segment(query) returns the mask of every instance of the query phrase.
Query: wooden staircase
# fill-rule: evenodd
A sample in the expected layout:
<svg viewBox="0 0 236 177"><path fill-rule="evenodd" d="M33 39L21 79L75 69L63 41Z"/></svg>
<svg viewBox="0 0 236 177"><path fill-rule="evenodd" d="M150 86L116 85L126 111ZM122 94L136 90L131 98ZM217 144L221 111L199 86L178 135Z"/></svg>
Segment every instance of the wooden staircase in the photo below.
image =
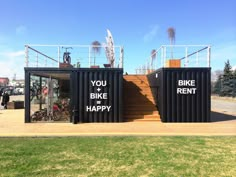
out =
<svg viewBox="0 0 236 177"><path fill-rule="evenodd" d="M123 97L124 108L123 106L124 114L124 119L127 121L139 121L137 122L146 121L160 121L160 116L155 105L151 90L149 86L148 80L146 75L126 75L122 78L124 78L123 87L124 99Z"/></svg>

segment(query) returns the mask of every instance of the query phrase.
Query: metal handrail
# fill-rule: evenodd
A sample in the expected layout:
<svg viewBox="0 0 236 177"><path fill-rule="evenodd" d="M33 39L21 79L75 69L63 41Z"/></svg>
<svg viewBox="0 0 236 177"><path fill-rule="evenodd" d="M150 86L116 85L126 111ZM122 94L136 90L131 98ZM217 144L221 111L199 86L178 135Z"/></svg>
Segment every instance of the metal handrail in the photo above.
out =
<svg viewBox="0 0 236 177"><path fill-rule="evenodd" d="M204 45L162 45L157 49L146 59L146 63L137 69L136 70L136 74L138 70L139 71L143 70L144 72L150 70L157 69L161 67L165 67L165 63L167 59L167 48L183 48L183 57L178 57L179 61L180 60L186 59L185 63L184 67L187 67L188 65L188 58L196 54L197 56L196 64L198 64L198 54L203 51L206 50L207 50L207 54L206 59L207 63L206 66L209 67L210 67L211 63L211 45L208 44ZM196 51L189 53L189 49L199 48L202 47L201 49L196 49ZM154 63L152 59L155 54L157 58L155 62ZM158 68L157 64L157 60L159 59L159 60L161 64ZM160 56L158 59L158 53ZM142 73L140 74L144 74L146 73Z"/></svg>

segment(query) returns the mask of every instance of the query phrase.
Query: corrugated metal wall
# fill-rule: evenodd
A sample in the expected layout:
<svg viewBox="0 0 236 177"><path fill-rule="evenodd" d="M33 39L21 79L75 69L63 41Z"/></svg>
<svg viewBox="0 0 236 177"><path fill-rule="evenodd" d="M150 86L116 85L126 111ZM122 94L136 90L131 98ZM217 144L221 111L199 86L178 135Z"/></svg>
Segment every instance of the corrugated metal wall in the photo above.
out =
<svg viewBox="0 0 236 177"><path fill-rule="evenodd" d="M210 68L161 68L155 72L148 75L148 77L157 106L161 116L161 120L164 122L210 122L210 114L211 106L210 102L211 86L211 72Z"/></svg>
<svg viewBox="0 0 236 177"><path fill-rule="evenodd" d="M37 73L38 76L44 76L51 73L66 74L70 74L70 82L68 82L70 89L70 97L71 101L70 104L72 112L72 116L70 120L72 123L93 122L123 122L123 69L115 68L51 68L25 68L25 118L25 122L30 122L30 77L31 73ZM91 97L91 93L93 94Z"/></svg>
<svg viewBox="0 0 236 177"><path fill-rule="evenodd" d="M78 70L76 75L75 73L74 78L73 84L75 84L74 89L77 90L77 94L74 95L75 99L74 102L78 112L75 117L73 121L74 123L81 122L122 122L123 120L122 100L123 78L123 69L89 69L87 70Z"/></svg>

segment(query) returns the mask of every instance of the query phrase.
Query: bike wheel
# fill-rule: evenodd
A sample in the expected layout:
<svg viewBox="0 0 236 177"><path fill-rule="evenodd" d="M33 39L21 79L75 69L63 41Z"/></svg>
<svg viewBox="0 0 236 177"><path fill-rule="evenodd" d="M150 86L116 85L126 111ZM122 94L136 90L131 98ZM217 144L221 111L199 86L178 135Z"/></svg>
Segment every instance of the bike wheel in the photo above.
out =
<svg viewBox="0 0 236 177"><path fill-rule="evenodd" d="M55 111L53 115L53 120L56 121L60 121L62 117L61 112L59 111Z"/></svg>

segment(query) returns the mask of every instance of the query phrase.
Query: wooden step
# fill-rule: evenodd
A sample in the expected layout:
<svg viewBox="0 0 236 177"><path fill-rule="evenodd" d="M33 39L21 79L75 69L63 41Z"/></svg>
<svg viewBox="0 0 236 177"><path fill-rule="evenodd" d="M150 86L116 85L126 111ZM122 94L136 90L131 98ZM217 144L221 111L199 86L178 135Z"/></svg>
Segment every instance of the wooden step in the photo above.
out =
<svg viewBox="0 0 236 177"><path fill-rule="evenodd" d="M141 90L146 91L150 91L150 92L152 91L148 89L151 87L147 86L134 85L136 84L132 85L124 85L123 88L132 90L137 91Z"/></svg>
<svg viewBox="0 0 236 177"><path fill-rule="evenodd" d="M142 90L149 91L150 86L136 84L130 85L127 84L126 86L124 83L123 88L134 90Z"/></svg>
<svg viewBox="0 0 236 177"><path fill-rule="evenodd" d="M124 90L127 91L127 90L131 91L128 93L124 93L124 96L127 96L132 94L133 95L137 94L140 95L140 94L143 95L147 95L152 96L152 92L148 90L144 89L134 90L136 89L125 88L124 86Z"/></svg>
<svg viewBox="0 0 236 177"><path fill-rule="evenodd" d="M122 100L126 103L130 103L128 104L132 103L130 104L135 103L133 104L138 103L139 103L146 104L144 103L151 104L149 103L155 104L154 100L150 98L145 98L141 99L141 98L136 99L138 100L132 99L131 99L126 98Z"/></svg>
<svg viewBox="0 0 236 177"><path fill-rule="evenodd" d="M134 76L123 76L124 79L147 79L146 75L142 75L136 76L138 75Z"/></svg>
<svg viewBox="0 0 236 177"><path fill-rule="evenodd" d="M125 79L124 78L123 83L145 83L149 85L149 83L147 79Z"/></svg>
<svg viewBox="0 0 236 177"><path fill-rule="evenodd" d="M134 93L132 93L128 95L123 95L123 98L126 99L141 99L139 100L144 99L145 99L149 98L153 100L154 100L152 96L153 95L146 94L142 94L138 93L140 94Z"/></svg>
<svg viewBox="0 0 236 177"><path fill-rule="evenodd" d="M148 84L148 79L140 78L126 78L122 80L125 81L129 81L127 82L132 81L130 82L140 81L147 82Z"/></svg>
<svg viewBox="0 0 236 177"><path fill-rule="evenodd" d="M137 97L140 98L144 98L149 97L153 99L153 96L151 94L147 93L133 93L135 92L128 94L124 94L123 97L124 99L128 98L131 99L135 99L134 95L135 97L136 95L136 99Z"/></svg>
<svg viewBox="0 0 236 177"><path fill-rule="evenodd" d="M137 102L140 101L145 101L149 100L150 101L154 101L153 97L152 97L149 95L145 96L147 95L142 95L138 94L140 95L132 95L128 96L128 95L125 97L123 97L123 100L126 101L132 100Z"/></svg>
<svg viewBox="0 0 236 177"><path fill-rule="evenodd" d="M122 104L125 105L122 107L127 107L127 108L131 107L135 107L139 109L140 108L146 108L144 109L149 108L156 109L156 105L154 103L148 102L149 103L145 102L147 103L137 102L135 103L131 103L133 104L127 103Z"/></svg>
<svg viewBox="0 0 236 177"><path fill-rule="evenodd" d="M129 101L130 100L136 102L144 102L148 101L153 102L154 100L151 96L147 96L147 97L144 96L140 97L140 95L132 95L134 96L129 96L128 98L128 96L123 98L123 101ZM136 96L137 99L135 99Z"/></svg>
<svg viewBox="0 0 236 177"><path fill-rule="evenodd" d="M147 91L148 90L149 91L150 86L149 85L137 84L133 83L135 84L130 85L132 84L125 84L124 83L123 88L137 90L146 90Z"/></svg>
<svg viewBox="0 0 236 177"><path fill-rule="evenodd" d="M126 119L127 122L160 122L161 120L162 119L157 119L149 118L151 119L144 118L146 119Z"/></svg>
<svg viewBox="0 0 236 177"><path fill-rule="evenodd" d="M132 74L128 75L124 75L124 77L146 77L146 74L138 74L140 75L135 74Z"/></svg>
<svg viewBox="0 0 236 177"><path fill-rule="evenodd" d="M150 116L155 117L153 116L159 117L159 113L153 113L149 112L145 113L141 112L142 113L134 112L135 113L127 112L129 113L125 113L125 117L142 117L143 118L145 116Z"/></svg>
<svg viewBox="0 0 236 177"><path fill-rule="evenodd" d="M148 80L123 80L123 84L127 84L127 85L131 84L131 85L135 83L136 84L149 85L149 84Z"/></svg>
<svg viewBox="0 0 236 177"><path fill-rule="evenodd" d="M154 101L152 102L150 101L146 102L148 101L144 102L137 102L131 101L127 101L123 104L124 106L123 105L124 109L126 107L136 107L137 109L142 108L142 107L146 109L146 108L151 107L152 109L156 109L156 106Z"/></svg>
<svg viewBox="0 0 236 177"><path fill-rule="evenodd" d="M130 100L128 101L123 101L126 103L122 104L125 106L123 107L137 106L137 108L144 106L145 107L149 107L156 108L155 103L154 101L141 101L143 102L140 101L138 102Z"/></svg>
<svg viewBox="0 0 236 177"><path fill-rule="evenodd" d="M148 96L153 98L151 93L147 92L139 91L141 92L137 93L133 91L134 92L132 92L129 94L125 93L123 96L125 97L123 98L127 97L132 98L132 96L140 96L144 97Z"/></svg>
<svg viewBox="0 0 236 177"><path fill-rule="evenodd" d="M126 84L131 83L131 84L134 83L139 83L148 84L149 86L149 84L148 80L140 79L127 79L122 81L124 82L122 83L128 83Z"/></svg>
<svg viewBox="0 0 236 177"><path fill-rule="evenodd" d="M124 78L123 86L124 92L123 99L124 103L123 107L124 113L124 118L128 121L160 121L160 116L158 111L157 110L149 84L148 80L146 75L125 75Z"/></svg>
<svg viewBox="0 0 236 177"><path fill-rule="evenodd" d="M150 100L154 100L152 96L150 95L135 94L132 94L128 95L124 95L123 99L126 100L131 100L129 99L136 100L148 100L146 99Z"/></svg>
<svg viewBox="0 0 236 177"><path fill-rule="evenodd" d="M141 99L140 98L136 100L134 99L129 99L125 98L124 100L123 98L124 104L128 103L129 104L147 104L147 105L151 104L155 105L155 104L154 100L149 98Z"/></svg>
<svg viewBox="0 0 236 177"><path fill-rule="evenodd" d="M125 91L129 90L131 92L129 93L124 93L123 96L125 97L127 97L136 96L134 95L139 96L149 96L153 97L152 94L153 93L144 89L142 90L136 90L124 88Z"/></svg>
<svg viewBox="0 0 236 177"><path fill-rule="evenodd" d="M140 102L136 101L132 101L130 100L128 101L127 101L122 105L127 106L137 106L135 105L140 106L147 106L145 107L150 106L155 107L155 102L153 101L147 100L149 101L138 101Z"/></svg>
<svg viewBox="0 0 236 177"><path fill-rule="evenodd" d="M149 91L144 89L136 90L125 88L123 89L127 91L128 90L131 92L129 93L124 93L124 96L136 95L140 95L147 96L145 95L152 96L152 92Z"/></svg>
<svg viewBox="0 0 236 177"><path fill-rule="evenodd" d="M124 114L127 115L154 115L152 114L158 115L159 113L159 112L154 110L153 112L153 110L149 111L145 110L136 110L130 111L128 110L124 110Z"/></svg>
<svg viewBox="0 0 236 177"><path fill-rule="evenodd" d="M124 118L138 118L136 119L141 118L160 118L160 115L158 114L153 114L147 115L149 114L145 115L137 114L138 115L133 114L131 115L125 115Z"/></svg>
<svg viewBox="0 0 236 177"><path fill-rule="evenodd" d="M124 104L123 108L125 109L123 110L156 110L156 106L154 105L147 105L137 104L133 105L129 104Z"/></svg>

